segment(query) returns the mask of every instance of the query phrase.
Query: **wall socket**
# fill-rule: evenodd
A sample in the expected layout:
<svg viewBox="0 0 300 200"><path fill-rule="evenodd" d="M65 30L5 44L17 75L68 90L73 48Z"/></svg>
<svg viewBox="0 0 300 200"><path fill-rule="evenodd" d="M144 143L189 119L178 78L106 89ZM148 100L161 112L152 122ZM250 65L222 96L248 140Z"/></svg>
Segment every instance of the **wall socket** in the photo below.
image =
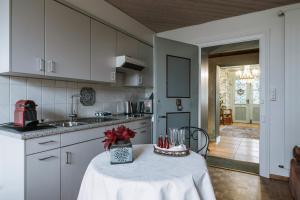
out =
<svg viewBox="0 0 300 200"><path fill-rule="evenodd" d="M270 100L273 101L277 101L277 92L276 88L271 88L270 93Z"/></svg>

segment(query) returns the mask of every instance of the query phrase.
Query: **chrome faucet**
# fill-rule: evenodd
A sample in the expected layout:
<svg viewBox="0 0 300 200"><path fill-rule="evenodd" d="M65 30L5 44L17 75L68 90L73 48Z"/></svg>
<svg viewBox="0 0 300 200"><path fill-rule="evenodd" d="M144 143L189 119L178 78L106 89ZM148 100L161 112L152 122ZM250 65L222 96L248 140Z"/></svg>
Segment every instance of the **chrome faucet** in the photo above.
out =
<svg viewBox="0 0 300 200"><path fill-rule="evenodd" d="M72 95L71 98L72 98L71 105L71 112L68 116L71 120L72 121L76 121L77 120L77 116L78 116L74 107L74 98L77 97L81 97L81 95L79 94L74 94L76 95Z"/></svg>

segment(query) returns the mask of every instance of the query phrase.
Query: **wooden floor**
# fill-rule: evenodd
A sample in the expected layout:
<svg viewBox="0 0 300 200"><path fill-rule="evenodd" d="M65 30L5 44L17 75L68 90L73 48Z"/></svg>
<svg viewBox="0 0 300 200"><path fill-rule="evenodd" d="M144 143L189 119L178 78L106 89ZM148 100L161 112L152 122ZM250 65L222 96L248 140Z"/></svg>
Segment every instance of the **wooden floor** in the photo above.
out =
<svg viewBox="0 0 300 200"><path fill-rule="evenodd" d="M225 136L221 136L221 140L218 144L215 142L210 142L209 147L209 151L208 155L213 156L224 158L255 163L259 163L259 139L241 138Z"/></svg>
<svg viewBox="0 0 300 200"><path fill-rule="evenodd" d="M292 198L288 188L288 182L279 181L262 178L256 175L254 175L238 172L217 168L209 167L209 171L212 182L217 200L292 200Z"/></svg>

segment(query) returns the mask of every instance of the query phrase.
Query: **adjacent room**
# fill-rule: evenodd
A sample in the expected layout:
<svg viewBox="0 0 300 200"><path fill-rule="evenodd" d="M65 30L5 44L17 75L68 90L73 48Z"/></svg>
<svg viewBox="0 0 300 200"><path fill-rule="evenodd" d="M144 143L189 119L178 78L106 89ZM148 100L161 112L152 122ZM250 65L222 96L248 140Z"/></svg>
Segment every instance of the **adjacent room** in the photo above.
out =
<svg viewBox="0 0 300 200"><path fill-rule="evenodd" d="M152 1L148 0L0 0L0 200L236 200L300 200L300 137L298 122L300 110L299 104L300 96L300 0L254 0L250 1L234 0L195 1L173 0Z"/></svg>
<svg viewBox="0 0 300 200"><path fill-rule="evenodd" d="M208 100L208 108L207 113L201 113L202 116L208 116L206 123L208 132L210 138L209 153L209 157L208 163L213 165L222 166L226 166L230 168L234 168L240 165L247 166L247 162L253 168L251 172L259 173L259 150L260 120L260 76L259 53L259 40L221 45L204 48L202 59L208 61L202 63L202 70L208 69L208 85L209 93L207 94ZM238 170L244 170L241 166Z"/></svg>

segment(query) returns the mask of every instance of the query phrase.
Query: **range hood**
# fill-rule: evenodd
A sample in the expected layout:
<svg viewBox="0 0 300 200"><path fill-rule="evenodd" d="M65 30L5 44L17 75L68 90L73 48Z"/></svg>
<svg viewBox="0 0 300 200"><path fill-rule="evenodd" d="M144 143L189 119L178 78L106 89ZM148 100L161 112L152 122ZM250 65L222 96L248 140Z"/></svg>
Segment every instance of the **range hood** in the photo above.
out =
<svg viewBox="0 0 300 200"><path fill-rule="evenodd" d="M136 71L142 71L146 66L145 62L141 61L141 60L124 55L120 56L117 56L116 59L116 67L117 71L121 71L125 72L129 70L131 71L135 70Z"/></svg>

